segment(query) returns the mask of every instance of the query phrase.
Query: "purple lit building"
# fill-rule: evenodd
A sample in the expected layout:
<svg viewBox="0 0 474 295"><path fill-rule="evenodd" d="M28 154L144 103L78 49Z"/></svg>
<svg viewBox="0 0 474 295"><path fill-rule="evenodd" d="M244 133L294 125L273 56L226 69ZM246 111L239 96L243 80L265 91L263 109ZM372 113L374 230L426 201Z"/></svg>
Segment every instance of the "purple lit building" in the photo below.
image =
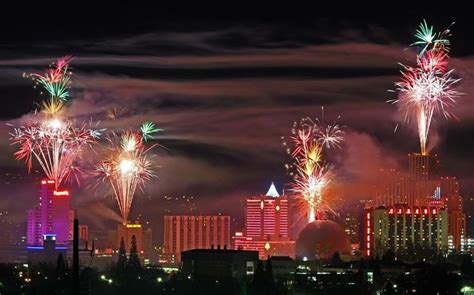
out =
<svg viewBox="0 0 474 295"><path fill-rule="evenodd" d="M69 220L69 210L70 198L68 190L55 190L55 181L51 180L45 179L41 181L41 185L39 191L39 199L38 206L32 209L28 210L27 233L27 245L29 249L43 247L45 238L46 237L54 236L55 243L57 247L63 247L67 246L70 239L69 236L70 227Z"/></svg>

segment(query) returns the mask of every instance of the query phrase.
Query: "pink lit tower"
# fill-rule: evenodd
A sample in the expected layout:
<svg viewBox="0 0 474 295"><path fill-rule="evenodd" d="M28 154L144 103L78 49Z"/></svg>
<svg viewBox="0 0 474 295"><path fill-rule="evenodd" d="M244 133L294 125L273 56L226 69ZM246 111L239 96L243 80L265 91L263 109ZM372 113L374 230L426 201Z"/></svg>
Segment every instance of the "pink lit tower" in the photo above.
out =
<svg viewBox="0 0 474 295"><path fill-rule="evenodd" d="M42 247L47 236L55 240L57 246L63 247L67 246L69 239L69 214L70 200L69 191L65 190L59 190L55 189L55 180L43 179L40 186L39 193L38 206L32 209L28 210L27 231L27 244L29 248Z"/></svg>

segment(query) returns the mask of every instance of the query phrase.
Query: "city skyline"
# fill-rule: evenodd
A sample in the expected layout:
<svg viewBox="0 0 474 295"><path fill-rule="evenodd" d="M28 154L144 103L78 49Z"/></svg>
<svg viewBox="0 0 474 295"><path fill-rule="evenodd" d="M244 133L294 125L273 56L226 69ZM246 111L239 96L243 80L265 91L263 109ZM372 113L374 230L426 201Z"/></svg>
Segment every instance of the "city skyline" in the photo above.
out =
<svg viewBox="0 0 474 295"><path fill-rule="evenodd" d="M293 122L304 116L315 116L325 107L328 122L341 115L340 124L346 126L347 138L341 151L334 159L338 183L342 185L340 196L348 202L356 201L368 195L365 190L352 190L370 182L379 168L404 170L407 154L418 150L417 137L411 126L402 125L402 119L387 101L396 95L386 92L398 78L398 61L408 62L415 54L405 49L422 16L409 18L400 30L395 30L392 18L383 23L377 18L370 18L365 26L355 17L342 17L348 23L328 17L329 27L316 19L311 25L293 24L290 29L295 35L281 28L281 22L274 24L262 21L255 32L248 26L217 20L223 27L206 21L201 29L170 29L165 26L166 19L146 29L122 34L109 29L100 36L67 36L51 50L46 50L49 32L41 32L32 44L40 54L19 45L17 53L1 60L3 86L11 109L2 113L3 122L14 122L29 111L40 96L28 79L21 78L23 72L42 69L60 54L73 54L74 83L71 115L75 118L100 120L104 128L115 129L148 120L156 121L165 131L158 136L158 141L166 148L158 150L158 178L151 183L144 194L135 198L131 221L138 217L157 226L161 223L160 217L170 208L165 199L192 196L199 214L229 214L242 222L242 209L238 205L244 197L263 192L273 180L280 189L290 182L283 165L289 161L281 145L280 137L288 135ZM463 79L458 89L465 94L454 110L460 122L436 118L430 139L437 144L433 149L439 156L446 176L456 176L460 181L461 195L467 197L474 193L473 180L470 171L470 156L464 146L468 146L473 119L469 111L472 106L469 53L466 48L463 24L463 14L432 20L437 29L443 29L454 20L451 65ZM43 175L34 172L28 177L22 164L11 159L13 148L8 145L8 127L1 128L2 147L7 151L1 159L1 173L20 174L26 180L1 186L5 196L0 203L18 221L24 220L24 207L13 200L21 194L28 206L33 208L37 189L33 181ZM71 190L73 203L92 227L107 228L116 218L116 206L112 198L73 186ZM107 112L123 103L129 106L120 119L108 119ZM21 99L20 103L11 104L13 96ZM6 36L15 45L15 38ZM210 202L215 205L211 208L205 205ZM459 139L467 144L459 146Z"/></svg>
<svg viewBox="0 0 474 295"><path fill-rule="evenodd" d="M283 2L153 2L146 5L128 1L90 4L84 1L23 3L8 1L0 9L0 185L0 294L252 294L474 294L474 137L474 40L472 36L472 8L468 3L384 2L343 1Z"/></svg>

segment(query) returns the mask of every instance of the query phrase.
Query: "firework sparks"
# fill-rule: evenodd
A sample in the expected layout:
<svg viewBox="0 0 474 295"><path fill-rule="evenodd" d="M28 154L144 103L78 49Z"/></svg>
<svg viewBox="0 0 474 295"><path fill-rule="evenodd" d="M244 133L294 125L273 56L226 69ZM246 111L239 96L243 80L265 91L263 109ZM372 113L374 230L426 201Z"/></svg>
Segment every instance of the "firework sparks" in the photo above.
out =
<svg viewBox="0 0 474 295"><path fill-rule="evenodd" d="M339 147L343 140L344 133L336 121L332 124L325 126L320 119L316 118L305 117L293 125L291 138L293 145L293 149L287 147L287 152L290 154L294 161L292 165L287 165L288 168L294 168L290 175L293 176L292 190L299 198L303 200L308 211L308 222L313 222L317 217L321 218L326 210L330 210L323 197L324 193L331 181L332 177L332 172L329 165L324 162L322 158L323 150L329 150L332 148ZM285 141L283 144L288 145Z"/></svg>
<svg viewBox="0 0 474 295"><path fill-rule="evenodd" d="M14 154L17 160L25 160L28 170L32 169L34 159L36 159L48 178L55 181L56 189L64 182L74 180L79 184L79 177L81 170L76 164L81 158L85 149L96 143L101 135L102 129L97 129L87 124L83 124L78 127L71 121L62 119L60 113L69 98L69 89L71 85L71 73L68 66L73 56L64 56L56 60L44 74L34 73L25 76L30 77L48 93L50 97L41 103L43 115L36 113L23 125L19 127L14 127L10 135L11 144L20 147Z"/></svg>
<svg viewBox="0 0 474 295"><path fill-rule="evenodd" d="M117 119L127 114L128 110L127 108L118 106L115 106L110 109L106 111L106 117L109 119Z"/></svg>
<svg viewBox="0 0 474 295"><path fill-rule="evenodd" d="M433 33L433 27L429 27L425 20L420 26L415 36L419 39L411 45L421 45L423 46L417 57L417 62L415 67L406 66L402 64L403 69L401 81L395 83L396 89L399 93L399 97L392 102L398 105L400 110L405 113L405 120L408 122L412 116L416 119L422 154L427 154L427 142L433 115L440 112L444 117L449 118L453 116L449 109L455 102L460 93L452 88L461 80L452 77L453 70L446 71L449 48L448 49L449 41L447 37L450 31L447 29L440 33Z"/></svg>
<svg viewBox="0 0 474 295"><path fill-rule="evenodd" d="M154 139L154 134L158 132L163 131L163 129L157 128L155 124L152 122L145 122L141 125L140 130L142 134L142 138L146 141L150 139Z"/></svg>
<svg viewBox="0 0 474 295"><path fill-rule="evenodd" d="M122 134L113 133L107 138L110 146L104 159L97 164L96 168L93 172L93 177L97 179L96 188L105 183L109 184L118 204L122 217L122 223L127 223L128 217L134 196L137 188L144 189L145 183L152 178L156 176L153 170L153 162L149 156L149 152L156 144L148 148L144 147L144 136L138 132L127 131Z"/></svg>
<svg viewBox="0 0 474 295"><path fill-rule="evenodd" d="M450 44L449 37L450 32L449 28L439 33L435 33L433 26L428 26L426 20L424 20L419 26L415 34L415 38L418 38L415 42L410 45L413 46L421 46L422 48L419 53L419 56L422 56L429 48L431 46L436 49L439 47L443 47L447 48Z"/></svg>
<svg viewBox="0 0 474 295"><path fill-rule="evenodd" d="M72 79L71 78L72 74L69 65L73 57L69 55L67 55L56 60L48 69L45 73L33 73L24 76L30 78L35 81L35 84L43 88L45 92L49 94L49 98L41 103L42 112L50 116L54 116L60 112L68 100L70 96L69 90L71 86Z"/></svg>
<svg viewBox="0 0 474 295"><path fill-rule="evenodd" d="M79 175L81 171L79 167L74 164L81 158L85 148L90 147L96 143L102 131L89 128L85 123L79 127L74 127L70 121L62 121L58 119L42 120L33 119L22 126L14 128L10 139L12 145L18 145L19 149L14 153L16 160L25 160L28 170L32 170L33 159L36 159L49 179L55 180L56 189L65 181L70 181L74 179L79 184Z"/></svg>
<svg viewBox="0 0 474 295"><path fill-rule="evenodd" d="M47 92L48 92L51 97L54 97L64 102L69 98L69 91L71 84L71 76L72 74L69 70L69 64L73 58L73 57L69 55L57 59L55 63L53 63L46 73L42 74L38 73L32 73L31 75L34 80Z"/></svg>

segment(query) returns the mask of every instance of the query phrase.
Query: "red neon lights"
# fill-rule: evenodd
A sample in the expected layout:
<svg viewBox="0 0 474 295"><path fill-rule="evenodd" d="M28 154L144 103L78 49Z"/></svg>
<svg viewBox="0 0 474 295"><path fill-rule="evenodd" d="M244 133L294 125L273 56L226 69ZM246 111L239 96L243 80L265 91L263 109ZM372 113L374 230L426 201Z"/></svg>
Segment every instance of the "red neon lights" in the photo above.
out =
<svg viewBox="0 0 474 295"><path fill-rule="evenodd" d="M394 209L392 208L389 209L389 214L393 214L394 213Z"/></svg>
<svg viewBox="0 0 474 295"><path fill-rule="evenodd" d="M56 196L69 196L69 191L65 190L67 191L55 191L52 193Z"/></svg>
<svg viewBox="0 0 474 295"><path fill-rule="evenodd" d="M409 207L406 211L407 214L411 214L411 210Z"/></svg>
<svg viewBox="0 0 474 295"><path fill-rule="evenodd" d="M56 182L53 180L45 179L41 181L41 184L53 184Z"/></svg>
<svg viewBox="0 0 474 295"><path fill-rule="evenodd" d="M371 252L370 253L371 245L371 219L370 221L371 215L369 211L366 215L366 225L367 229L366 238L366 252L367 256L370 256Z"/></svg>
<svg viewBox="0 0 474 295"><path fill-rule="evenodd" d="M425 215L428 214L428 210L426 207L423 211L423 212Z"/></svg>

